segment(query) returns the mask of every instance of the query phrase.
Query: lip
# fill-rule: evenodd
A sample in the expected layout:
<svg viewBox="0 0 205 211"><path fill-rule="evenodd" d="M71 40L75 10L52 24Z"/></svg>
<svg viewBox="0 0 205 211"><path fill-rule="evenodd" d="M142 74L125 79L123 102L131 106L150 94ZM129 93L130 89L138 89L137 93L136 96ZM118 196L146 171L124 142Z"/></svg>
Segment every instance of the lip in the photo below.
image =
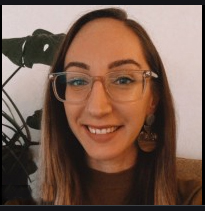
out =
<svg viewBox="0 0 205 211"><path fill-rule="evenodd" d="M122 126L117 126L112 125L111 127L111 125L97 126L90 125L88 126L96 129L100 129L112 127L118 127L115 131L110 133L104 134L94 134L90 132L87 125L84 125L84 128L87 135L94 141L100 143L106 143L110 141L117 135L120 130L121 130Z"/></svg>

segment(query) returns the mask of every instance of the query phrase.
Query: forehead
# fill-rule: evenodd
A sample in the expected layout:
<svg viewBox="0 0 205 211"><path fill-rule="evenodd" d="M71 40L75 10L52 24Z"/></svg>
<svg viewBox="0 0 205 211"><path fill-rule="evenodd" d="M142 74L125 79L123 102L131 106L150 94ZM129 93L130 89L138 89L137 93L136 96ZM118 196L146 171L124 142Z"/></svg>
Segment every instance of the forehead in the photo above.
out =
<svg viewBox="0 0 205 211"><path fill-rule="evenodd" d="M138 36L127 26L121 21L109 18L101 18L90 22L83 26L74 39L67 52L66 60L81 59L89 60L95 58L114 59L112 60L118 59L134 57L138 60L144 60L142 49Z"/></svg>
<svg viewBox="0 0 205 211"><path fill-rule="evenodd" d="M118 37L119 34L116 33L120 33L120 37L126 36L130 36L132 34L135 38L136 40L136 36L132 30L127 26L122 21L110 18L100 18L89 22L82 27L76 37L86 36L92 34L93 36L97 35L97 36L101 35L100 37L104 36L106 37L113 36Z"/></svg>

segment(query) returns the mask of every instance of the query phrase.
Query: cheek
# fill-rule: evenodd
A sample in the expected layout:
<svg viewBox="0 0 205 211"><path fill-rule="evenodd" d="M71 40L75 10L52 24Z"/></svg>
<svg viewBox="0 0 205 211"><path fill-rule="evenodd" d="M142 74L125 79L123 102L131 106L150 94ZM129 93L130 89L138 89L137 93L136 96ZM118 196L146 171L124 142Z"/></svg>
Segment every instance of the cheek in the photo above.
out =
<svg viewBox="0 0 205 211"><path fill-rule="evenodd" d="M130 107L125 114L126 114L125 116L126 120L128 123L129 126L130 124L130 129L133 131L139 132L140 131L142 126L143 126L146 115L146 108L143 106L141 106L137 103L136 103L131 106Z"/></svg>
<svg viewBox="0 0 205 211"><path fill-rule="evenodd" d="M148 106L148 102L147 99L141 99L143 100L136 101L134 102L129 104L129 106L127 106L125 114L130 117L129 118L130 120L130 118L134 119L132 118L140 119L144 119L144 118L146 115ZM125 111L125 108L124 109Z"/></svg>
<svg viewBox="0 0 205 211"><path fill-rule="evenodd" d="M64 103L64 107L68 123L71 128L74 126L72 125L75 125L77 117L80 115L80 108L77 107L79 106L74 105L70 105L66 103Z"/></svg>
<svg viewBox="0 0 205 211"><path fill-rule="evenodd" d="M141 130L142 126L143 127L147 114L147 113L149 106L149 99L151 99L147 97L147 95L145 95L146 97L141 100L134 102L129 105L129 108L126 109L124 117L126 120L127 125L128 133L132 134L132 138L136 138Z"/></svg>

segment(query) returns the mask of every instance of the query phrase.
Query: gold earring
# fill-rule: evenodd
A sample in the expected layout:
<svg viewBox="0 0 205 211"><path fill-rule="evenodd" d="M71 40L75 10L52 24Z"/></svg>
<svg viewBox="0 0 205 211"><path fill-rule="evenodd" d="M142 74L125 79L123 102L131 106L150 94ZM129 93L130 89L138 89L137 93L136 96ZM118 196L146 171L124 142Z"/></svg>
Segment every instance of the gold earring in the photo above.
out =
<svg viewBox="0 0 205 211"><path fill-rule="evenodd" d="M145 152L151 152L155 150L157 142L157 134L152 132L151 131L151 127L154 122L155 118L154 114L152 114L147 116L145 123L143 127L143 129L140 133L137 140L138 141L138 145L141 150Z"/></svg>

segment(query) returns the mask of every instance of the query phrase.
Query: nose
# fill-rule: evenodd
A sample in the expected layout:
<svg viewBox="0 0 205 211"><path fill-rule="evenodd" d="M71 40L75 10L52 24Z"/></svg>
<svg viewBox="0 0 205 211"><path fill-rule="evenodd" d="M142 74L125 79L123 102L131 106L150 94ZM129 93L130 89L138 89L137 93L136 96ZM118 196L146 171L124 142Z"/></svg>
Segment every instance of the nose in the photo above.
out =
<svg viewBox="0 0 205 211"><path fill-rule="evenodd" d="M86 108L89 113L91 116L99 118L105 116L110 113L112 112L112 106L110 100L104 87L102 82L100 81L95 81L93 85L92 89L87 102Z"/></svg>

